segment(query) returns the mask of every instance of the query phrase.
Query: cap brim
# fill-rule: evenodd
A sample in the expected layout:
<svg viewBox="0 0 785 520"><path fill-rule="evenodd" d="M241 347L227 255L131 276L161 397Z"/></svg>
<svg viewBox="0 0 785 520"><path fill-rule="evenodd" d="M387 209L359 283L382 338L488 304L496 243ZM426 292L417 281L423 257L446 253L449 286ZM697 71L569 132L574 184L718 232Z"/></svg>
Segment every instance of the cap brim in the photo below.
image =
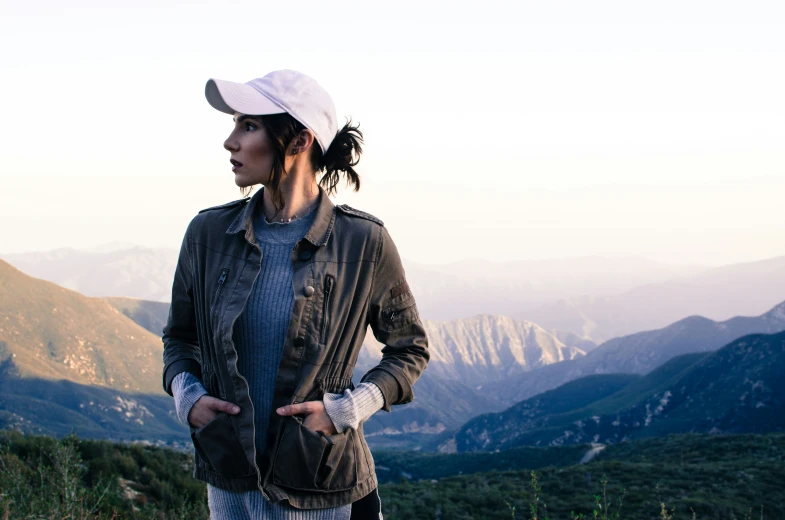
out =
<svg viewBox="0 0 785 520"><path fill-rule="evenodd" d="M214 79L209 79L205 87L205 95L211 106L220 111L232 115L236 112L251 115L262 115L282 113L287 112L283 108L276 104L256 89L246 84Z"/></svg>

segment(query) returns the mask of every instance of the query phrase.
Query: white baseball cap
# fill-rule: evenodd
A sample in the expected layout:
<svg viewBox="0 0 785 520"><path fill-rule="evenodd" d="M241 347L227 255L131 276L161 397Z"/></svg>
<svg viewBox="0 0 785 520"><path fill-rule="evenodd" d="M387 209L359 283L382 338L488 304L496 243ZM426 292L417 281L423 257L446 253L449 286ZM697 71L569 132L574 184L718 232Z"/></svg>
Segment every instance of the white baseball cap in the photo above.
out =
<svg viewBox="0 0 785 520"><path fill-rule="evenodd" d="M254 79L244 83L239 83L215 79L208 79L205 89L205 95L211 106L220 111L230 114L238 113L251 115L265 115L283 113L288 113L307 128L312 131L324 155L338 131L338 126L335 108L332 98L314 79L302 73L291 70L277 70L269 73L263 77Z"/></svg>

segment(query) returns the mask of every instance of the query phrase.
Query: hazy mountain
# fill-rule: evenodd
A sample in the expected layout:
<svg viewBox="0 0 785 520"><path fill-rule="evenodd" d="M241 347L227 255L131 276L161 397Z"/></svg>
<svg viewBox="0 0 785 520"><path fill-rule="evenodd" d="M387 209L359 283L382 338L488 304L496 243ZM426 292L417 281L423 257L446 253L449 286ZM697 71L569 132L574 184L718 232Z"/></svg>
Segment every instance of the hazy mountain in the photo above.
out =
<svg viewBox="0 0 785 520"><path fill-rule="evenodd" d="M404 262L409 283L417 299L421 315L430 320L448 321L483 314L518 315L522 309L532 308L544 303L583 294L598 295L615 295L644 284L663 282L676 276L702 272L705 268L698 266L673 266L635 257L617 258L593 257L519 261L499 261L467 260L441 265L427 265L409 261ZM540 323L535 319L525 317L529 321ZM545 326L549 329L560 329L558 327Z"/></svg>
<svg viewBox="0 0 785 520"><path fill-rule="evenodd" d="M110 243L106 248L97 247L89 251L66 248L49 251L1 255L3 259L29 275L50 281L88 296L122 296L157 301L169 301L171 297L171 289L178 253L178 249L169 249L136 247L128 249L114 249Z"/></svg>
<svg viewBox="0 0 785 520"><path fill-rule="evenodd" d="M6 372L22 378L65 379L82 384L104 386L125 391L161 394L162 343L160 338L144 329L112 307L106 300L87 297L49 282L27 276L5 262L0 261L0 362L4 362Z"/></svg>
<svg viewBox="0 0 785 520"><path fill-rule="evenodd" d="M525 399L584 376L595 374L626 373L645 374L674 357L685 353L713 351L744 335L756 333L775 333L785 330L785 301L758 317L736 317L719 323L696 315L688 317L660 330L642 332L607 341L583 357L539 368L522 376L517 376L490 383L484 387L485 393L496 396L500 400L509 404Z"/></svg>
<svg viewBox="0 0 785 520"><path fill-rule="evenodd" d="M593 376L578 380L518 404L500 414L484 415L470 421L455 435L455 446L461 451L504 449L522 445L558 445L590 442L613 443L629 439L687 432L730 433L760 433L785 431L785 331L773 335L755 334L742 337L715 352L682 356L674 359L647 375L627 382L617 381L623 388L604 398L584 397L587 390L597 394L600 380L610 389L612 378L629 377L621 375Z"/></svg>
<svg viewBox="0 0 785 520"><path fill-rule="evenodd" d="M615 296L601 296L599 291L586 296L568 298L513 314L517 317L537 323L544 328L570 332L599 342L635 332L659 328L685 316L700 315L715 320L725 320L738 315L756 315L764 312L785 298L785 256L760 261L736 264L711 269L659 283L650 283Z"/></svg>

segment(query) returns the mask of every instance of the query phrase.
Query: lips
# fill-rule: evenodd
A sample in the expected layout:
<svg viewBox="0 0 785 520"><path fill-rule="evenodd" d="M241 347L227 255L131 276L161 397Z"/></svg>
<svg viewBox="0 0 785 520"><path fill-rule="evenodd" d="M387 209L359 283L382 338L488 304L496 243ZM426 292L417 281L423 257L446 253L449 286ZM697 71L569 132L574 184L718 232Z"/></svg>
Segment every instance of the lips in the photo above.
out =
<svg viewBox="0 0 785 520"><path fill-rule="evenodd" d="M238 167L242 166L242 163L233 159L230 159L230 161L233 166Z"/></svg>

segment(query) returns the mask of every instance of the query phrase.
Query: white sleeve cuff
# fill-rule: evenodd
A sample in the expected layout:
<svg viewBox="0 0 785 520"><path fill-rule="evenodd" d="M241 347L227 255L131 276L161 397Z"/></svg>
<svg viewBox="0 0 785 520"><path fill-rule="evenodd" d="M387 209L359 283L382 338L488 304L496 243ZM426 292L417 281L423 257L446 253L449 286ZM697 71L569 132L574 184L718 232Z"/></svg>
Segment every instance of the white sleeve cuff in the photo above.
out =
<svg viewBox="0 0 785 520"><path fill-rule="evenodd" d="M175 403L176 414L178 421L185 425L189 425L188 418L191 409L196 402L200 398L208 393L195 375L189 372L185 371L176 375L172 382L171 388Z"/></svg>
<svg viewBox="0 0 785 520"><path fill-rule="evenodd" d="M325 409L339 434L350 428L355 429L384 405L384 398L382 392L374 383L365 382L358 385L354 390L346 389L343 394L337 394L325 393L323 399Z"/></svg>

